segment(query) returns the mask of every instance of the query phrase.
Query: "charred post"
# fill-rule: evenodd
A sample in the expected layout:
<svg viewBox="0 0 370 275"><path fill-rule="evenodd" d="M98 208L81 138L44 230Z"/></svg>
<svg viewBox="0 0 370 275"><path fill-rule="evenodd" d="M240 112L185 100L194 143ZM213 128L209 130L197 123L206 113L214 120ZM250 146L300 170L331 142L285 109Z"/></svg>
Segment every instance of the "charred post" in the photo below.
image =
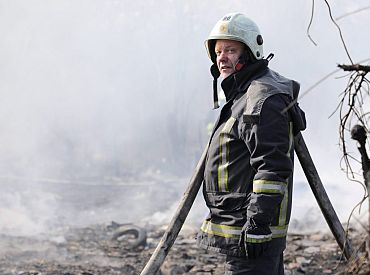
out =
<svg viewBox="0 0 370 275"><path fill-rule="evenodd" d="M301 133L299 133L294 139L294 148L303 170L305 174L312 191L315 197L325 219L329 227L339 246L343 252L347 260L350 260L351 258L356 256L352 247L351 243L347 237L343 228L333 207L322 183L317 171Z"/></svg>
<svg viewBox="0 0 370 275"><path fill-rule="evenodd" d="M364 127L360 125L356 125L352 128L351 133L351 138L357 141L358 141L359 145L358 149L361 155L361 159L364 179L365 186L366 184L369 205L368 222L368 239L367 246L368 256L370 259L370 195L369 197L370 191L370 162L366 149L366 137L367 139L366 131L365 127Z"/></svg>
<svg viewBox="0 0 370 275"><path fill-rule="evenodd" d="M356 71L360 72L361 71L366 73L370 72L370 66L357 64L347 65L344 64L340 65L340 64L337 66L345 71Z"/></svg>

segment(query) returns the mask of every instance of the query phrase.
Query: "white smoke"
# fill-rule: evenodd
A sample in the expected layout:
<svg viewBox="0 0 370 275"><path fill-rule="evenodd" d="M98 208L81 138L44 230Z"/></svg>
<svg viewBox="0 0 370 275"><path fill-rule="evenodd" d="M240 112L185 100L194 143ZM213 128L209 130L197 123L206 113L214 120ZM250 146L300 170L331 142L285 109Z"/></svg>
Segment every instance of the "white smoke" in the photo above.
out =
<svg viewBox="0 0 370 275"><path fill-rule="evenodd" d="M306 30L310 15L310 3L291 0L285 3L267 1L249 2L212 0L202 1L96 1L0 0L0 32L2 36L0 44L0 188L0 232L12 234L29 234L43 232L56 225L100 222L114 219L125 222L141 219L174 207L183 192L207 139L207 125L216 115L212 110L210 65L203 43L213 24L227 12L240 11L254 19L261 28L265 42L265 53L274 52L275 56L271 63L272 68L302 83L302 92L326 74L335 69L336 63L347 61L336 30L330 22L325 5L317 5L311 33L318 44L317 48L307 39ZM337 97L346 81L330 79L301 100L301 105L307 114L308 128L304 135L324 183L334 184L347 195L349 205L362 196L360 188L345 185L346 179L339 169L340 152L337 146L337 119L327 119L337 103ZM367 52L366 43L360 43L368 30L361 28L361 34L352 26L365 25L369 18L365 12L357 17L342 19L346 37L355 60L363 59ZM332 5L336 16L354 8L354 4L340 1ZM205 212L200 198L198 203L191 215L196 221ZM348 216L348 210L340 207L340 201L333 195L333 203L340 211L339 215L342 220ZM304 177L297 167L296 179L304 182ZM305 214L299 213L295 216L299 221ZM312 197L307 203L316 206ZM338 193L333 188L329 195Z"/></svg>

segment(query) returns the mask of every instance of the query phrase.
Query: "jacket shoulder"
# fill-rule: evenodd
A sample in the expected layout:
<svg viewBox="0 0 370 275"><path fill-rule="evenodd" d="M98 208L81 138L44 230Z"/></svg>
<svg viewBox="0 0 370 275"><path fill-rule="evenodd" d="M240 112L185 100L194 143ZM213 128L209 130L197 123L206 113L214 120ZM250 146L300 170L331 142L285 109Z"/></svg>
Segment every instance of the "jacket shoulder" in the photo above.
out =
<svg viewBox="0 0 370 275"><path fill-rule="evenodd" d="M299 88L299 83L293 80L291 80L282 76L276 72L270 69L268 69L267 73L252 82L246 92L246 104L244 114L251 115L259 115L262 109L264 103L266 99L274 95L279 94L285 95L291 98L291 101L298 96Z"/></svg>

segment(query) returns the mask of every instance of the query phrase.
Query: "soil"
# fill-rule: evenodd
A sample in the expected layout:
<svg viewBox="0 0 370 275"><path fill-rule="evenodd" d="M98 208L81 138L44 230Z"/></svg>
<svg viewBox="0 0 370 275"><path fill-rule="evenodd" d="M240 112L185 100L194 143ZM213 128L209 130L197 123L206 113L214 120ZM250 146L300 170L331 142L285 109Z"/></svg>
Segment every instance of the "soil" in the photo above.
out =
<svg viewBox="0 0 370 275"><path fill-rule="evenodd" d="M152 254L166 227L150 226L146 224L145 229L132 224L120 224L113 222L109 224L102 224L81 228L68 228L45 235L27 237L0 235L0 274L13 275L41 275L62 274L66 275L115 274L139 274ZM357 260L346 262L334 239L330 234L323 233L301 234L289 234L288 239L288 246L284 254L285 274L289 275L308 274L370 274L370 269L365 245L366 235L362 231L350 230L350 238L359 256ZM223 274L223 265L224 259L222 255L210 253L197 247L195 238L197 229L191 228L184 228L178 237L161 268L159 274L166 275L187 274L214 275Z"/></svg>

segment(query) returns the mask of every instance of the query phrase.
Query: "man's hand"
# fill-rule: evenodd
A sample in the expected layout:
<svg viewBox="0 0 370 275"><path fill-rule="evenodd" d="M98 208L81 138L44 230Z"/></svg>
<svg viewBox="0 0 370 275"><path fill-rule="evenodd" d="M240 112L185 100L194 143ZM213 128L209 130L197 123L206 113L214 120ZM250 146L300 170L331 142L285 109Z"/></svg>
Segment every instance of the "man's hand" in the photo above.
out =
<svg viewBox="0 0 370 275"><path fill-rule="evenodd" d="M242 230L241 235L239 242L240 247L244 248L245 251L248 258L253 259L260 257L266 252L272 239L271 231L268 225L257 225L251 218L251 221L246 223Z"/></svg>

